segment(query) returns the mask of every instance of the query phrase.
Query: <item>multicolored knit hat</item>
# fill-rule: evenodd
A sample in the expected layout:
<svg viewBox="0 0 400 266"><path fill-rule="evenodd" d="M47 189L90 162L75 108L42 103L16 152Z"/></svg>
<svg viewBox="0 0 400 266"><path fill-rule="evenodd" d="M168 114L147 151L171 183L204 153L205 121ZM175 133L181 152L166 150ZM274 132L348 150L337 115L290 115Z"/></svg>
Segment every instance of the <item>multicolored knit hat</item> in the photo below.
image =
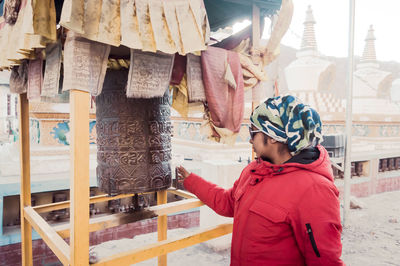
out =
<svg viewBox="0 0 400 266"><path fill-rule="evenodd" d="M287 96L280 96L268 99L263 103L256 107L250 117L251 124L270 137L280 142L286 143L293 156L302 150L309 147L315 146L320 143L323 139L321 131L322 125L319 115L314 109L307 105L305 105L297 98L288 94Z"/></svg>

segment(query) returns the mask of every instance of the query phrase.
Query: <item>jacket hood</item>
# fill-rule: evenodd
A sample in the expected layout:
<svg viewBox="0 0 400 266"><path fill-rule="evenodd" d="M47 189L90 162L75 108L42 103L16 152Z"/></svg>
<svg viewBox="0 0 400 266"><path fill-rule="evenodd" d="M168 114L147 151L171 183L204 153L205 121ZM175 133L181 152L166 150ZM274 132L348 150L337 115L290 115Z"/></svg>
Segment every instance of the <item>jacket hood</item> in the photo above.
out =
<svg viewBox="0 0 400 266"><path fill-rule="evenodd" d="M304 149L299 153L292 157L292 158L285 162L285 164L290 163L294 163L309 164L317 160L320 156L320 152L318 148L316 147L312 147L310 148Z"/></svg>
<svg viewBox="0 0 400 266"><path fill-rule="evenodd" d="M333 182L333 177L331 165L328 153L324 147L318 144L315 151L311 149L293 157L285 163L278 165L273 164L267 161L264 161L260 159L253 161L250 168L252 173L262 179L267 175L271 174L272 176L289 173L290 172L301 170L301 169L316 173L321 175Z"/></svg>

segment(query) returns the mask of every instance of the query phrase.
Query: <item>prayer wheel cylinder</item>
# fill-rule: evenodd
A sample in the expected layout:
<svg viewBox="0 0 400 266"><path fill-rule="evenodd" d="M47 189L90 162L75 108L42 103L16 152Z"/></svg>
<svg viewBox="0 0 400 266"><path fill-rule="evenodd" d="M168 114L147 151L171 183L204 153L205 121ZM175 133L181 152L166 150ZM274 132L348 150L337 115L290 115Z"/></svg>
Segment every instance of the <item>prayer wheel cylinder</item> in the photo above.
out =
<svg viewBox="0 0 400 266"><path fill-rule="evenodd" d="M161 98L141 99L127 98L125 89L128 72L123 70L116 71L108 70L105 79L102 92L96 99L97 159L97 179L100 190L111 195L156 191L167 189L171 184L171 169L170 165L171 155L171 133L170 108L168 95Z"/></svg>

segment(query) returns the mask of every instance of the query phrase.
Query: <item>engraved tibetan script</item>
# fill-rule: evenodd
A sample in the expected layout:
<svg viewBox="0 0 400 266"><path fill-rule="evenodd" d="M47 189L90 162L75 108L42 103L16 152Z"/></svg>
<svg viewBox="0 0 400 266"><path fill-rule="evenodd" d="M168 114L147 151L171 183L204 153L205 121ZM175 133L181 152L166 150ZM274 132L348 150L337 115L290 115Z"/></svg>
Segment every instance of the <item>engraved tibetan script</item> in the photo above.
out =
<svg viewBox="0 0 400 266"><path fill-rule="evenodd" d="M98 151L97 156L97 174L99 189L111 195L152 191L169 188L171 181L171 173L169 163L171 159L171 134L172 128L169 109L168 95L162 98L140 99L126 98L124 88L127 77L127 71L114 71L110 70L107 73L102 94L96 97L96 126Z"/></svg>

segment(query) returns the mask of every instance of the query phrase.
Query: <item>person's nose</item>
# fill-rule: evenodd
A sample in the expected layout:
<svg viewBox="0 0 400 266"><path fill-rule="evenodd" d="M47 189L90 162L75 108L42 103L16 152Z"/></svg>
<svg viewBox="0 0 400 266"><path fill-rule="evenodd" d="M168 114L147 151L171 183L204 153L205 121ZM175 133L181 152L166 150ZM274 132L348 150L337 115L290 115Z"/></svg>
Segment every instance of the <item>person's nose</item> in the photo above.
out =
<svg viewBox="0 0 400 266"><path fill-rule="evenodd" d="M250 138L249 143L252 144L253 144L253 140L254 139Z"/></svg>

